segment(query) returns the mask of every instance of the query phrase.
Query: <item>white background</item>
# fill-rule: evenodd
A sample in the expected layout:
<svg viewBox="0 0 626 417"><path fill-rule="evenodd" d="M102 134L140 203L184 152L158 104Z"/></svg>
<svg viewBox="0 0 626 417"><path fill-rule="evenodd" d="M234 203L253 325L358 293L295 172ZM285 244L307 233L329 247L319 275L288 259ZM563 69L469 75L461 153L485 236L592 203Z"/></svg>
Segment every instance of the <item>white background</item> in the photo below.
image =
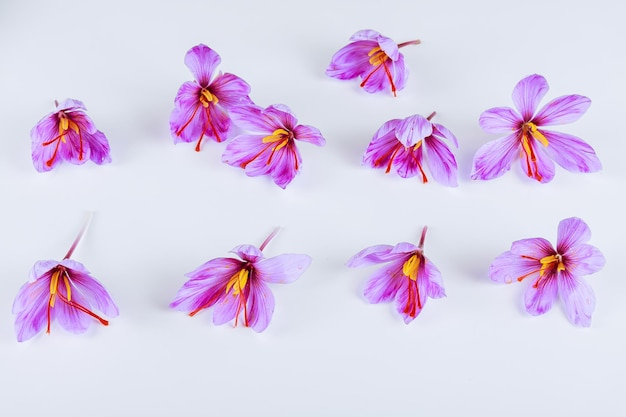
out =
<svg viewBox="0 0 626 417"><path fill-rule="evenodd" d="M285 416L301 415L546 416L625 416L626 360L626 282L624 278L625 78L623 3L611 0L527 1L279 1L1 1L0 6L0 190L3 199L0 220L0 414L4 416L218 415ZM179 85L193 78L182 62L187 49L203 42L222 55L220 70L237 74L252 86L251 98L260 105L288 104L302 123L317 126L329 142L323 148L301 143L304 164L301 174L283 191L265 177L250 178L219 161L225 145L206 142L198 154L192 144L173 145L167 120ZM605 168L599 174L573 174L558 168L553 182L541 185L525 177L517 164L502 179L473 183L469 178L473 153L494 136L482 132L476 120L489 107L512 105L510 92L521 78L534 73L545 75L551 88L544 101L573 92L591 97L593 104L580 121L557 129L582 137L595 148ZM314 262L297 283L273 287L277 308L268 330L258 335L248 328L212 325L210 310L191 318L167 307L189 271L243 243L259 245L276 225L283 229L264 251L268 257L287 252L311 254ZM516 239L541 236L554 242L559 220L573 215L583 218L594 233L590 243L600 248L608 261L604 269L588 278L596 293L597 307L589 330L570 325L560 302L545 316L531 317L523 309L525 283L506 286L490 282L487 273L490 262ZM105 284L121 310L108 328L95 323L86 334L77 336L56 328L25 343L15 342L11 304L35 260L62 258L89 211L96 212L87 235L73 256ZM437 119L460 139L458 189L399 177L361 167L361 156L374 132L385 120L438 111ZM419 318L405 326L392 305L368 305L361 291L373 268L347 269L344 261L365 246L418 240L422 225L429 225L425 251L443 274L448 298L429 301ZM36 173L30 159L30 129L53 108L53 99L82 99L99 129L109 137L113 162L106 166L64 164L47 174ZM354 82L342 82L323 75L329 60L354 32L370 27L400 42L420 38L423 44L402 49L411 73L406 87L395 99L388 93L369 95Z"/></svg>

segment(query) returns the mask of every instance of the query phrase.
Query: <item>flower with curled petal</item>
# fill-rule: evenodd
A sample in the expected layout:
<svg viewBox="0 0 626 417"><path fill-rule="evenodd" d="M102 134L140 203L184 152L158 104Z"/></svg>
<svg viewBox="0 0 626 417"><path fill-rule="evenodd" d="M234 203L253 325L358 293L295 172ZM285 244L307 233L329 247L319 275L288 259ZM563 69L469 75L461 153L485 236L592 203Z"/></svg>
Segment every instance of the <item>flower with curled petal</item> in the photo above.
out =
<svg viewBox="0 0 626 417"><path fill-rule="evenodd" d="M93 122L86 113L86 108L80 100L66 99L59 103L55 101L55 111L41 119L31 131L32 147L32 159L36 170L40 172L49 171L63 160L79 165L89 160L99 165L111 162L109 144L105 135L95 127Z"/></svg>
<svg viewBox="0 0 626 417"><path fill-rule="evenodd" d="M408 70L405 65L404 58L398 49L405 46L419 44L420 40L415 40L397 44L392 40L373 30L360 30L350 38L351 42L334 54L325 73L330 77L345 80L360 77L362 81L360 86L370 93L374 93L389 88L395 97L397 91L402 90L405 86L408 75Z"/></svg>
<svg viewBox="0 0 626 417"><path fill-rule="evenodd" d="M589 98L578 95L569 95L555 98L537 111L537 106L548 90L548 84L543 76L535 74L522 79L513 89L513 100L518 112L508 107L493 108L483 112L479 120L480 126L489 133L507 133L505 137L488 142L475 153L471 179L489 180L500 176L510 169L511 164L519 155L522 168L528 177L543 183L551 181L555 174L553 161L565 169L574 172L595 172L601 169L601 164L592 147L578 137L568 134L546 130L542 127L574 122L584 114L592 102Z"/></svg>
<svg viewBox="0 0 626 417"><path fill-rule="evenodd" d="M250 103L249 97L250 87L244 80L230 73L220 73L213 78L213 74L221 61L220 56L206 45L199 44L188 51L185 57L185 63L195 77L195 82L185 82L180 88L175 99L175 107L170 116L170 126L174 143L197 141L195 150L200 151L201 142L205 136L219 142L226 140L230 131L231 123L228 112L234 107Z"/></svg>
<svg viewBox="0 0 626 417"><path fill-rule="evenodd" d="M404 322L408 324L420 314L428 298L441 298L446 296L440 271L423 253L423 247L427 228L424 226L418 247L405 241L394 246L388 245L377 245L364 249L349 259L347 263L347 267L357 267L383 263L388 264L376 272L367 283L364 292L366 298L371 304L395 301L398 312L403 316Z"/></svg>
<svg viewBox="0 0 626 417"><path fill-rule="evenodd" d="M513 242L511 249L497 257L490 266L489 275L492 280L502 283L520 282L527 279L532 282L526 290L524 299L527 312L533 315L541 315L550 310L554 301L560 296L566 310L567 316L571 323L578 326L587 327L591 325L591 316L595 307L595 296L591 287L581 277L598 271L605 265L605 259L598 249L586 243L591 237L590 229L585 222L578 218L570 218L560 221L558 228L556 249L544 238L531 238Z"/></svg>
<svg viewBox="0 0 626 417"><path fill-rule="evenodd" d="M52 322L56 319L64 329L73 333L84 333L94 319L106 326L109 322L92 311L92 305L99 311L110 317L117 317L118 309L106 290L96 279L92 277L83 264L70 259L86 228L86 224L64 257L61 261L48 260L36 262L30 274L32 280L21 287L15 299L12 313L16 315L15 328L18 342L22 342L31 338L45 328L46 333L50 333Z"/></svg>
<svg viewBox="0 0 626 417"><path fill-rule="evenodd" d="M274 309L274 297L266 283L289 283L297 280L310 264L311 259L308 255L296 254L284 254L269 258L265 258L262 251L278 230L277 228L262 244L259 248L251 245L240 245L231 250L242 260L231 258L218 258L210 260L186 275L189 279L180 289L170 305L174 309L187 312L191 316L205 309L213 307L213 321L215 325L221 325L234 319L236 327L240 319L246 327L250 327L258 333L266 329L272 317Z"/></svg>
<svg viewBox="0 0 626 417"><path fill-rule="evenodd" d="M429 122L436 113L434 112L426 118L420 115L413 115L402 120L394 119L387 122L376 132L365 153L363 163L373 168L384 168L387 174L393 169L403 178L408 178L420 174L423 184L428 181L424 168L425 162L433 178L439 183L449 186L457 186L457 161L444 140L450 141L458 149L458 139L443 125Z"/></svg>

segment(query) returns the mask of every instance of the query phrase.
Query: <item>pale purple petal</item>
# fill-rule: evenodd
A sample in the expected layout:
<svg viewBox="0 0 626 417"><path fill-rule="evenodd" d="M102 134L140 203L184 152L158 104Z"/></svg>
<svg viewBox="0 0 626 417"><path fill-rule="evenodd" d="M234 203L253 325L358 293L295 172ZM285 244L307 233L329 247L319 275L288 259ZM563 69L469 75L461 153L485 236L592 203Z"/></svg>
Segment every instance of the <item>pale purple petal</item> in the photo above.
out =
<svg viewBox="0 0 626 417"><path fill-rule="evenodd" d="M562 271L558 283L558 287L560 295L564 303L567 315L570 322L578 326L585 327L589 327L591 323L591 317L595 307L595 296L593 290L589 284L582 279L570 274L566 271Z"/></svg>
<svg viewBox="0 0 626 417"><path fill-rule="evenodd" d="M174 143L185 142L191 142L199 139L205 130L204 125L204 112L203 107L198 98L200 89L196 84L188 82L183 84L180 88L175 99L176 104L170 115L170 130Z"/></svg>
<svg viewBox="0 0 626 417"><path fill-rule="evenodd" d="M540 101L546 94L549 88L546 79L540 75L535 74L525 78L518 82L513 91L513 100L516 107L522 116L524 121L530 121L536 110Z"/></svg>
<svg viewBox="0 0 626 417"><path fill-rule="evenodd" d="M526 238L528 239L523 239L513 242L511 246L511 253L529 258L533 258L537 261L547 256L553 255L556 253L550 242L543 238Z"/></svg>
<svg viewBox="0 0 626 417"><path fill-rule="evenodd" d="M499 107L497 108L492 108L487 110L482 113L479 119L479 124L482 129L489 133L504 133L518 130L523 121L514 109L507 107Z"/></svg>
<svg viewBox="0 0 626 417"><path fill-rule="evenodd" d="M427 119L420 115L413 115L401 120L399 124L396 126L395 133L397 138L404 146L409 147L413 146L425 138L431 135L433 131L433 126Z"/></svg>
<svg viewBox="0 0 626 417"><path fill-rule="evenodd" d="M229 73L225 73L217 76L210 85L210 90L218 99L218 104L228 109L233 107L253 104L248 95L250 92L250 87L244 80L237 76Z"/></svg>
<svg viewBox="0 0 626 417"><path fill-rule="evenodd" d="M395 62L391 61L386 61L376 66L370 66L367 72L362 75L364 82L362 86L367 92L372 93L387 89L392 89L392 81L396 91L403 89L406 80L403 56Z"/></svg>
<svg viewBox="0 0 626 417"><path fill-rule="evenodd" d="M248 324L255 332L261 332L266 329L272 317L275 304L274 297L268 286L261 281L258 281L251 285L248 301Z"/></svg>
<svg viewBox="0 0 626 417"><path fill-rule="evenodd" d="M274 104L276 105L271 105L264 110L263 109L263 114L268 117L275 121L274 124L277 128L283 128L289 131L293 131L297 124L297 120L291 111L287 106L280 104Z"/></svg>
<svg viewBox="0 0 626 417"><path fill-rule="evenodd" d="M321 146L325 145L326 141L319 130L313 126L303 125L297 125L293 131L295 140L298 140L314 144L314 145Z"/></svg>
<svg viewBox="0 0 626 417"><path fill-rule="evenodd" d="M208 46L200 44L190 49L187 53L184 60L185 64L190 70L194 76L194 77L203 88L208 86L212 75L221 61L220 56Z"/></svg>
<svg viewBox="0 0 626 417"><path fill-rule="evenodd" d="M222 298L218 302L214 304L213 315L213 323L216 325L221 325L229 322L234 319L237 313L237 309L241 301L239 299L240 296L235 296L231 294L224 294Z"/></svg>
<svg viewBox="0 0 626 417"><path fill-rule="evenodd" d="M389 256L393 246L389 245L376 245L374 246L368 247L362 250L350 258L346 264L349 267L357 267L368 266L376 264L383 263L396 259L404 255L395 254L391 256Z"/></svg>
<svg viewBox="0 0 626 417"><path fill-rule="evenodd" d="M265 258L263 254L257 247L247 244L239 245L232 249L230 252L238 255L242 260L250 262L255 263L260 261Z"/></svg>
<svg viewBox="0 0 626 417"><path fill-rule="evenodd" d="M89 157L91 161L99 165L111 162L110 153L110 147L107 138L102 132L98 131L94 134L83 134L83 138L88 145L88 151Z"/></svg>
<svg viewBox="0 0 626 417"><path fill-rule="evenodd" d="M89 305L95 306L95 309L109 317L117 317L119 313L118 308L104 287L94 278L81 272L73 270L69 270L70 282L72 286L72 297L74 299L77 292L81 294Z"/></svg>
<svg viewBox="0 0 626 417"><path fill-rule="evenodd" d="M496 178L502 175L509 170L513 161L518 157L520 145L519 138L519 134L516 132L509 136L491 141L481 146L474 156L471 177L474 180L488 180Z"/></svg>
<svg viewBox="0 0 626 417"><path fill-rule="evenodd" d="M573 218L568 218L561 221L558 226L557 237L557 252L563 255L567 254L569 249L586 242L591 238L591 232L587 224L581 218L571 217Z"/></svg>
<svg viewBox="0 0 626 417"><path fill-rule="evenodd" d="M33 282L29 282L23 285L18 292L13 305L13 312L16 316L15 325L15 330L18 342L26 341L31 338L41 331L42 331L47 322L47 308L50 296L49 289L49 280L43 279Z"/></svg>
<svg viewBox="0 0 626 417"><path fill-rule="evenodd" d="M548 183L554 178L555 172L555 167L553 162L546 153L546 147L545 147L537 141L530 141L528 146L532 148L535 155L535 161L533 161L524 155L520 160L520 166L527 176L536 180L542 183Z"/></svg>
<svg viewBox="0 0 626 417"><path fill-rule="evenodd" d="M423 279L426 290L426 295L431 298L441 298L446 296L442 277L440 272L436 266L427 258L423 257L418 275L418 279Z"/></svg>
<svg viewBox="0 0 626 417"><path fill-rule="evenodd" d="M72 99L67 98L58 103L55 109L55 113L62 111L82 110L86 111L87 110L83 102L78 100Z"/></svg>
<svg viewBox="0 0 626 417"><path fill-rule="evenodd" d="M75 307L66 303L57 297L54 307L51 310L51 321L55 318L61 326L67 331L78 334L85 332L94 319L94 318ZM88 309L90 308L88 301L79 293L72 293L71 298L72 301ZM67 297L66 290L64 285L58 285L58 290L66 299Z"/></svg>
<svg viewBox="0 0 626 417"><path fill-rule="evenodd" d="M539 259L532 259L523 257L510 251L507 251L496 257L489 267L489 275L490 279L496 282L509 284L516 280L520 281L526 278L533 279L538 276L541 266Z"/></svg>
<svg viewBox="0 0 626 417"><path fill-rule="evenodd" d="M570 247L564 255L564 262L568 271L572 274L578 276L592 274L602 269L606 262L605 258L597 248L591 245L585 244L579 244L573 247Z"/></svg>
<svg viewBox="0 0 626 417"><path fill-rule="evenodd" d="M389 165L388 164L395 148L400 145L395 135L395 128L400 123L401 119L394 119L386 122L377 130L367 148L363 158L363 163L373 168Z"/></svg>
<svg viewBox="0 0 626 417"><path fill-rule="evenodd" d="M378 39L383 36L378 32L374 30L368 29L364 29L366 30L361 30L352 35L349 40L352 41L367 40L371 41L378 42Z"/></svg>
<svg viewBox="0 0 626 417"><path fill-rule="evenodd" d="M231 109L230 114L231 118L236 125L245 130L251 133L260 134L264 136L271 135L273 131L280 127L274 119L265 115L262 108L255 105L236 107Z"/></svg>
<svg viewBox="0 0 626 417"><path fill-rule="evenodd" d="M251 176L266 175L270 168L267 162L269 158L273 144L262 142L263 136L245 135L241 135L236 137L231 141L227 145L222 156L222 162L232 166L245 169L246 175Z"/></svg>
<svg viewBox="0 0 626 417"><path fill-rule="evenodd" d="M258 278L265 282L276 283L291 283L300 277L309 266L312 260L310 256L299 254L283 254L278 256L261 260L255 264L255 270Z"/></svg>
<svg viewBox="0 0 626 417"><path fill-rule="evenodd" d="M558 164L565 169L572 172L581 172L586 173L599 171L602 167L600 160L597 157L593 148L581 139L575 136L563 133L541 130L540 132L545 136L548 141L549 145L545 148L545 152Z"/></svg>
<svg viewBox="0 0 626 417"><path fill-rule="evenodd" d="M451 131L441 124L433 123L433 135L439 138L445 139L451 142L457 148L459 147L459 143L456 137Z"/></svg>
<svg viewBox="0 0 626 417"><path fill-rule="evenodd" d="M418 283L416 293L416 299L419 299L419 302L410 302L409 297L409 285L413 285L411 280L405 277L401 280L402 284L395 297L396 310L401 314L406 325L414 320L421 312L428 298L426 294L425 288ZM415 308L414 314L411 314L411 309Z"/></svg>
<svg viewBox="0 0 626 417"><path fill-rule="evenodd" d="M411 243L405 242L400 242L394 246L390 253L393 254L399 254L412 255L416 252L419 252L420 250L417 246Z"/></svg>
<svg viewBox="0 0 626 417"><path fill-rule="evenodd" d="M401 287L406 278L402 273L402 269L405 259L400 259L393 262L374 272L366 284L364 291L365 298L372 304L392 301Z"/></svg>
<svg viewBox="0 0 626 417"><path fill-rule="evenodd" d="M416 149L406 148L402 145L400 143L394 151L396 155L390 154L394 156L392 167L393 166L400 177L405 178L410 178L417 175L420 172L418 163L423 164L423 147L421 146Z"/></svg>
<svg viewBox="0 0 626 417"><path fill-rule="evenodd" d="M578 120L587 110L591 104L591 100L585 96L577 95L568 95L553 99L542 108L532 120L538 126L545 126L566 124Z"/></svg>
<svg viewBox="0 0 626 417"><path fill-rule="evenodd" d="M32 268L29 273L29 280L34 281L41 277L55 267L62 263L55 260L44 260L42 261L37 261Z"/></svg>
<svg viewBox="0 0 626 417"><path fill-rule="evenodd" d="M392 61L396 61L402 56L399 51L398 45L391 39L385 36L379 35L377 39L378 44L381 49Z"/></svg>
<svg viewBox="0 0 626 417"><path fill-rule="evenodd" d="M454 187L458 185L457 180L457 164L454 156L445 143L441 141L433 136L431 136L424 140L424 145L426 156L426 163L434 180L444 185Z"/></svg>
<svg viewBox="0 0 626 417"><path fill-rule="evenodd" d="M338 79L345 80L353 79L364 74L369 71L372 67L369 61L368 53L373 49L377 47L377 42L367 40L353 42L342 48L334 54L328 67L325 72L327 76Z"/></svg>
<svg viewBox="0 0 626 417"><path fill-rule="evenodd" d="M275 184L284 189L296 176L302 164L302 160L298 150L294 142L276 151L270 163L270 167L268 172L271 176Z"/></svg>
<svg viewBox="0 0 626 417"><path fill-rule="evenodd" d="M558 287L556 275L547 272L545 275L533 280L533 283L527 287L524 297L526 310L529 313L534 316L543 314L551 309L553 303L556 299L558 295Z"/></svg>

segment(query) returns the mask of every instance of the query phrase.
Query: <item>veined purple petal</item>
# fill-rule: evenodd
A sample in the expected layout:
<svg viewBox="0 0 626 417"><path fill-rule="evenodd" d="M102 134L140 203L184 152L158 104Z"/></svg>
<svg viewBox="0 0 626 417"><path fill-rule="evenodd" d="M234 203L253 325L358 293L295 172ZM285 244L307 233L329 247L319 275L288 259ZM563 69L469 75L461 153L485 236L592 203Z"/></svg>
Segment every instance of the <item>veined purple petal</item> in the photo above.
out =
<svg viewBox="0 0 626 417"><path fill-rule="evenodd" d="M431 298L441 298L446 296L442 277L440 272L438 269L428 258L424 257L418 275L419 280L420 274L425 283L426 291L426 295Z"/></svg>
<svg viewBox="0 0 626 417"><path fill-rule="evenodd" d="M228 109L236 106L251 105L253 104L248 95L250 92L250 87L244 80L237 76L229 73L225 73L217 76L210 85L210 90L219 100L218 104Z"/></svg>
<svg viewBox="0 0 626 417"><path fill-rule="evenodd" d="M237 272L244 264L244 262L231 258L222 257L209 260L191 272L184 275L192 280L203 280L222 279L225 277L229 278Z"/></svg>
<svg viewBox="0 0 626 417"><path fill-rule="evenodd" d="M397 147L391 155L394 155L393 163L392 165L400 177L405 178L410 178L417 175L420 172L418 164L423 164L423 147L421 146L416 149L406 148L401 143L395 142L398 143Z"/></svg>
<svg viewBox="0 0 626 417"><path fill-rule="evenodd" d="M591 104L591 100L585 96L577 95L569 95L556 98L552 100L539 110L533 121L537 126L545 126L565 124L573 122L579 119L587 110Z"/></svg>
<svg viewBox="0 0 626 417"><path fill-rule="evenodd" d="M481 146L474 156L471 177L474 180L488 180L496 178L502 175L509 170L512 163L519 154L519 150L520 146L518 133L516 132L509 136L491 141Z"/></svg>
<svg viewBox="0 0 626 417"><path fill-rule="evenodd" d="M533 284L528 286L525 292L525 304L527 312L534 316L543 314L551 309L553 303L556 299L558 295L558 286L556 277L550 273L546 273L545 275L533 280Z"/></svg>
<svg viewBox="0 0 626 417"><path fill-rule="evenodd" d="M85 111L87 110L83 102L78 100L72 99L67 98L58 103L55 109L55 113L62 111L70 111L81 110Z"/></svg>
<svg viewBox="0 0 626 417"><path fill-rule="evenodd" d="M535 112L539 103L549 89L546 79L540 75L535 74L525 78L518 82L513 91L513 100L516 107L522 116L524 121L530 121Z"/></svg>
<svg viewBox="0 0 626 417"><path fill-rule="evenodd" d="M496 257L489 267L489 275L490 279L496 282L509 284L516 280L520 281L528 278L532 280L538 277L541 265L538 259L527 258L513 253L511 251L507 251Z"/></svg>
<svg viewBox="0 0 626 417"><path fill-rule="evenodd" d="M595 307L595 296L593 290L589 284L582 279L570 274L568 271L562 271L558 283L558 289L565 306L567 315L570 322L578 326L585 327L589 327L591 323L591 317Z"/></svg>
<svg viewBox="0 0 626 417"><path fill-rule="evenodd" d="M29 273L29 278L32 282L38 279L55 267L61 263L55 260L43 260L41 261L37 261L32 268ZM76 261L71 260L74 262Z"/></svg>
<svg viewBox="0 0 626 417"><path fill-rule="evenodd" d="M566 265L566 269L573 275L579 276L592 274L602 269L606 262L604 257L600 251L594 246L586 244L579 244L569 248L567 252L564 256L564 262Z"/></svg>
<svg viewBox="0 0 626 417"><path fill-rule="evenodd" d="M298 150L294 143L290 143L274 153L268 172L276 185L284 189L295 177L299 171L302 164L302 160Z"/></svg>
<svg viewBox="0 0 626 417"><path fill-rule="evenodd" d="M599 171L602 167L600 160L597 157L593 148L581 139L575 136L563 133L541 130L541 132L548 141L549 145L545 148L545 152L558 164L565 169L572 172L581 172L586 173Z"/></svg>
<svg viewBox="0 0 626 417"><path fill-rule="evenodd" d="M482 113L479 119L479 124L482 129L489 133L504 133L518 130L520 125L523 121L517 112L511 108L507 107L498 107L496 108L492 108L487 110Z"/></svg>
<svg viewBox="0 0 626 417"><path fill-rule="evenodd" d="M363 158L363 163L373 168L387 166L395 148L398 146L399 142L395 135L395 128L400 123L401 119L394 119L386 122L377 130L367 148Z"/></svg>
<svg viewBox="0 0 626 417"><path fill-rule="evenodd" d="M50 284L48 280L43 279L32 282L29 282L23 285L18 292L13 305L13 314L16 314L15 329L18 342L26 341L42 331L47 322L47 308L50 296L49 289Z"/></svg>
<svg viewBox="0 0 626 417"><path fill-rule="evenodd" d="M283 128L289 131L293 131L297 124L297 120L288 107L284 105L278 104L274 104L276 105L271 105L264 110L263 113L265 116L275 120L274 125L278 128Z"/></svg>
<svg viewBox="0 0 626 417"><path fill-rule="evenodd" d="M454 187L458 185L457 180L457 164L454 156L445 143L441 141L433 136L430 136L424 140L424 146L426 154L426 163L434 180L444 185L450 186Z"/></svg>
<svg viewBox="0 0 626 417"><path fill-rule="evenodd" d="M402 267L405 261L404 259L400 260L397 260L386 266L376 271L367 282L364 291L364 296L371 304L375 304L385 302L389 302L393 300L401 287L406 278L402 273Z"/></svg>
<svg viewBox="0 0 626 417"><path fill-rule="evenodd" d="M239 245L232 249L230 252L238 255L242 260L254 263L261 261L264 257L263 253L256 247L248 244Z"/></svg>
<svg viewBox="0 0 626 417"><path fill-rule="evenodd" d="M116 305L104 287L94 278L79 271L69 270L70 282L73 287L72 290L72 297L74 298L77 292L81 294L87 304L95 306L95 309L109 317L118 317L119 311Z"/></svg>
<svg viewBox="0 0 626 417"><path fill-rule="evenodd" d="M226 147L222 156L222 162L232 166L245 169L246 175L251 176L266 175L269 170L269 165L267 161L274 145L271 143L262 143L263 136L251 135L239 135L229 142Z"/></svg>
<svg viewBox="0 0 626 417"><path fill-rule="evenodd" d="M376 264L388 262L403 256L403 254L396 254L389 256L393 246L389 245L374 245L376 246L367 247L356 254L349 259L346 264L349 267L357 267L368 266Z"/></svg>
<svg viewBox="0 0 626 417"><path fill-rule="evenodd" d="M334 54L328 67L325 72L327 76L338 79L345 80L353 79L366 73L371 69L372 65L370 64L368 55L371 50L377 47L376 41L364 40L351 43L341 49Z"/></svg>
<svg viewBox="0 0 626 417"><path fill-rule="evenodd" d="M400 122L396 127L395 131L397 139L405 146L408 147L415 145L421 140L431 135L433 131L433 126L427 119L420 115L416 115L410 116L400 121Z"/></svg>
<svg viewBox="0 0 626 417"><path fill-rule="evenodd" d="M216 325L221 325L226 323L234 319L237 313L238 307L240 302L239 296L235 296L231 294L225 294L224 292L219 301L214 304L213 315L213 323Z"/></svg>
<svg viewBox="0 0 626 417"><path fill-rule="evenodd" d="M379 35L377 39L378 44L382 51L393 61L397 61L401 55L399 51L398 45L391 39L385 36Z"/></svg>
<svg viewBox="0 0 626 417"><path fill-rule="evenodd" d="M511 253L516 255L539 260L544 257L552 255L556 253L550 242L543 238L526 238L528 239L523 239L513 242L511 248Z"/></svg>
<svg viewBox="0 0 626 417"><path fill-rule="evenodd" d="M532 157L526 155L520 159L520 165L522 169L528 177L537 180L542 183L548 183L554 178L555 172L555 167L553 162L546 153L546 148L536 140L532 140L527 144L533 151L535 155L535 161L532 161Z"/></svg>
<svg viewBox="0 0 626 417"><path fill-rule="evenodd" d="M400 254L411 255L415 252L417 252L421 250L415 245L411 243L407 242L401 242L397 244L396 244L391 251L391 254Z"/></svg>
<svg viewBox="0 0 626 417"><path fill-rule="evenodd" d="M321 146L325 145L326 141L319 130L313 126L303 125L297 125L294 130L294 139L298 140L314 144L314 145Z"/></svg>
<svg viewBox="0 0 626 417"><path fill-rule="evenodd" d="M62 300L58 297L53 308L51 308L51 321L55 318L64 329L70 332L78 334L85 332L94 319L93 317ZM90 310L90 305L83 295L79 292L72 292L71 297L71 301L80 305ZM68 299L68 295L65 286L59 285L57 289L60 294L65 298Z"/></svg>
<svg viewBox="0 0 626 417"><path fill-rule="evenodd" d="M248 324L255 332L261 332L266 329L273 315L275 303L273 294L272 293L267 285L261 281L257 281L250 288L248 303L249 307L248 318Z"/></svg>
<svg viewBox="0 0 626 417"><path fill-rule="evenodd" d="M569 252L570 249L574 247L587 242L591 237L591 232L587 224L581 218L571 217L573 218L568 218L561 221L558 226L557 237L557 252L563 255Z"/></svg>
<svg viewBox="0 0 626 417"><path fill-rule="evenodd" d="M362 86L368 93L374 93L383 90L390 89L394 92L405 88L408 72L405 66L403 54L400 54L397 61L393 61L387 60L376 66L370 66L366 73L362 74L361 76L363 80Z"/></svg>
<svg viewBox="0 0 626 417"><path fill-rule="evenodd" d="M251 133L258 134L266 136L272 134L273 131L280 127L273 118L265 116L262 108L255 105L235 107L230 110L230 115L234 123L241 128Z"/></svg>
<svg viewBox="0 0 626 417"><path fill-rule="evenodd" d="M190 70L194 76L194 77L202 87L208 87L212 75L221 61L220 56L208 46L200 44L190 49L187 53L184 60L185 64Z"/></svg>
<svg viewBox="0 0 626 417"><path fill-rule="evenodd" d="M361 30L352 35L349 40L352 41L367 40L377 42L377 39L382 36L380 33L374 30L368 29L364 29L366 30Z"/></svg>
<svg viewBox="0 0 626 417"><path fill-rule="evenodd" d="M263 281L271 283L290 283L298 279L306 270L309 267L312 260L310 256L301 254L283 254L275 257L264 259L254 264L257 275L257 277Z"/></svg>
<svg viewBox="0 0 626 417"><path fill-rule="evenodd" d="M423 280L420 280L418 275L417 286L416 284L417 289L408 289L412 285L412 281L405 277L401 280L402 284L396 295L395 299L396 309L403 318L405 324L408 324L414 320L421 312L428 298L426 289L423 284ZM409 292L410 292L415 291L414 300Z"/></svg>
<svg viewBox="0 0 626 417"><path fill-rule="evenodd" d="M433 129L433 136L445 139L451 142L457 148L459 148L459 144L458 140L454 134L448 129L444 126L436 123L432 123Z"/></svg>

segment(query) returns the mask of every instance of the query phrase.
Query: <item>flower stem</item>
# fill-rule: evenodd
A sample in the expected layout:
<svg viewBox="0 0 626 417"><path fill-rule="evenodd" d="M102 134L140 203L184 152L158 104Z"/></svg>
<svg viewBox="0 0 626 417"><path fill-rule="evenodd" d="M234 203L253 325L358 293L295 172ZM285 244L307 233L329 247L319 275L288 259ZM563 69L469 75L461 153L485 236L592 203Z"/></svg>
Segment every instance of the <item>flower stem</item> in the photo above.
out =
<svg viewBox="0 0 626 417"><path fill-rule="evenodd" d="M74 241L63 259L69 259L80 241L85 233L91 221L93 216L93 212L89 212L86 220L83 226Z"/></svg>
<svg viewBox="0 0 626 417"><path fill-rule="evenodd" d="M412 45L417 45L421 43L422 42L418 39L416 40L414 40L405 42L398 44L398 48L401 48L405 46Z"/></svg>
<svg viewBox="0 0 626 417"><path fill-rule="evenodd" d="M438 113L435 111L433 111L426 119L429 121Z"/></svg>
<svg viewBox="0 0 626 417"><path fill-rule="evenodd" d="M259 249L262 251L265 247L278 232L280 229L280 227L276 227L265 240L264 240Z"/></svg>
<svg viewBox="0 0 626 417"><path fill-rule="evenodd" d="M425 238L428 227L426 226L424 226L421 235L420 240L418 246L421 249L423 249Z"/></svg>

